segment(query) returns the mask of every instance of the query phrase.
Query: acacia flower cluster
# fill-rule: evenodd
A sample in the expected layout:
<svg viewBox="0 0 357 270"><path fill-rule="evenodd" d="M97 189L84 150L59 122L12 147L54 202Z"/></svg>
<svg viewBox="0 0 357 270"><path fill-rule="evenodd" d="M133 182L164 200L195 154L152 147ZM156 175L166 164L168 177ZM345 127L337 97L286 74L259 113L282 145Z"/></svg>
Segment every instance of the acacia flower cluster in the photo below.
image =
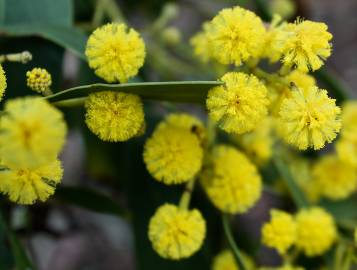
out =
<svg viewBox="0 0 357 270"><path fill-rule="evenodd" d="M221 251L212 261L212 270L239 270L237 261L252 269L303 270L292 257L293 252L309 257L322 256L338 241L339 233L334 216L317 204L323 198L334 201L348 198L357 190L357 102L347 102L341 109L309 72L319 70L330 55L332 35L325 24L298 18L294 23L286 22L276 15L267 25L252 11L238 6L221 10L213 19L204 23L201 31L191 38L194 54L205 63L220 66L224 73L207 92L204 102L208 117L199 117L178 110L165 116L156 126L143 145L142 159L152 179L170 188L185 184L179 202L162 202L149 220L147 237L156 253L164 259L175 260L187 259L199 251L204 244L209 228L202 211L191 202L195 187L200 185L203 195L210 201L212 208L226 216L249 213L261 199L266 184L284 194L288 188L298 207L295 214L275 209L270 210L270 220L263 224L261 231L263 245L276 250L284 260L279 268L257 267L253 258L243 252L241 262L234 249ZM32 204L37 201L46 201L61 181L63 171L58 157L65 143L67 129L62 112L47 101L51 93L52 76L46 69L35 68L26 73L27 87L46 97L24 97L6 101L0 116L0 192L8 196L11 201L21 204ZM85 50L89 66L97 76L109 83L117 83L121 85L93 85L84 96L74 101L84 103L85 123L90 131L103 141L112 143L123 142L145 134L146 128L144 105L140 91L132 93L126 88L144 64L147 48L140 33L123 23L109 23L98 28L89 36ZM300 154L299 150L319 150L335 140L341 130L341 134L335 146L335 152L324 154L317 152L314 161ZM0 100L7 86L5 72L0 64ZM266 71L259 66L264 59L275 65ZM279 166L282 159L288 163L283 169ZM266 172L274 164L271 175Z"/></svg>

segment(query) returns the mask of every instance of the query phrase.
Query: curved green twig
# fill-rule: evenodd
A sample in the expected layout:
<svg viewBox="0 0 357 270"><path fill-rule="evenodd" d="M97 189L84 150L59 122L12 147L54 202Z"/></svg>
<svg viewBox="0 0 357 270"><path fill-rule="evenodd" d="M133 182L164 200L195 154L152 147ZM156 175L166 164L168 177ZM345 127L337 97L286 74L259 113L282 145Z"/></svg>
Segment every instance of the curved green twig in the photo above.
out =
<svg viewBox="0 0 357 270"><path fill-rule="evenodd" d="M238 247L234 239L230 226L229 222L229 218L228 214L223 214L222 216L222 220L224 231L226 237L232 252L237 263L239 269L242 270L247 270L243 262L243 260Z"/></svg>

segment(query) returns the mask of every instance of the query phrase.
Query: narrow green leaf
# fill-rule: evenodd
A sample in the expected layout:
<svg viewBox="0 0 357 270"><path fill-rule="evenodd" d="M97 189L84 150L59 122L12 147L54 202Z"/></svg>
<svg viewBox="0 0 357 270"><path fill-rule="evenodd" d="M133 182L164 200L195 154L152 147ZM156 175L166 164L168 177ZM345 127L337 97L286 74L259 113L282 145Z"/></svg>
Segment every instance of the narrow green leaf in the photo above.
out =
<svg viewBox="0 0 357 270"><path fill-rule="evenodd" d="M275 155L273 155L273 161L276 168L283 180L287 186L295 203L297 207L301 208L306 207L308 206L308 202L300 188L297 185L289 169L283 160L279 157Z"/></svg>
<svg viewBox="0 0 357 270"><path fill-rule="evenodd" d="M213 87L222 84L222 82L214 81L182 81L178 82L153 82L137 83L115 84L99 84L85 85L73 88L56 93L45 98L51 102L55 102L67 100L84 97L92 93L103 91L115 91L136 94L146 99L177 102L181 102L204 103L208 90Z"/></svg>
<svg viewBox="0 0 357 270"><path fill-rule="evenodd" d="M83 208L93 211L101 213L123 216L125 213L121 206L111 198L104 194L89 188L79 187L65 187L61 186L63 187L58 187L55 194L55 198L65 203L67 203Z"/></svg>
<svg viewBox="0 0 357 270"><path fill-rule="evenodd" d="M4 0L5 6L4 13L5 11L5 19L4 24L9 25L16 23L38 23L47 24L47 23L66 26L70 26L73 21L73 5L72 0L30 0Z"/></svg>
<svg viewBox="0 0 357 270"><path fill-rule="evenodd" d="M243 260L238 247L235 241L230 227L230 223L228 214L223 214L222 217L222 222L225 235L227 239L229 245L233 254L239 269L242 270L247 270L247 269L244 264Z"/></svg>
<svg viewBox="0 0 357 270"><path fill-rule="evenodd" d="M3 217L2 213L0 213L0 219L1 227L5 228L7 232L7 237L13 254L16 267L16 270L35 270L35 269L32 264L26 253L26 252L21 243L17 238L15 234L7 225Z"/></svg>
<svg viewBox="0 0 357 270"><path fill-rule="evenodd" d="M39 24L33 23L31 24L18 24L6 25L0 26L0 35L9 36L38 36L49 40L71 51L79 57L85 60L84 51L85 45L87 40L87 36L84 33L77 29L69 26L65 26L50 24Z"/></svg>

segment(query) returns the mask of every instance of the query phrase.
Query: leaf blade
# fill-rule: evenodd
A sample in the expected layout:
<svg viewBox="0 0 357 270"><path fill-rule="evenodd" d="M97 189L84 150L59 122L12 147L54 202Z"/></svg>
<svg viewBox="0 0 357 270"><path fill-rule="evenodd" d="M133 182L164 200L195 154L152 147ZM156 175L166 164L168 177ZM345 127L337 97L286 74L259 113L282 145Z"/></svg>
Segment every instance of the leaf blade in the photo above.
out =
<svg viewBox="0 0 357 270"><path fill-rule="evenodd" d="M153 82L137 83L115 84L94 84L81 86L61 91L45 98L51 102L56 102L71 99L84 97L92 93L103 91L115 91L135 94L140 96L145 99L159 100L164 101L191 102L195 103L200 102L204 102L208 91L211 88L222 84L222 82L216 81L183 81L179 82Z"/></svg>

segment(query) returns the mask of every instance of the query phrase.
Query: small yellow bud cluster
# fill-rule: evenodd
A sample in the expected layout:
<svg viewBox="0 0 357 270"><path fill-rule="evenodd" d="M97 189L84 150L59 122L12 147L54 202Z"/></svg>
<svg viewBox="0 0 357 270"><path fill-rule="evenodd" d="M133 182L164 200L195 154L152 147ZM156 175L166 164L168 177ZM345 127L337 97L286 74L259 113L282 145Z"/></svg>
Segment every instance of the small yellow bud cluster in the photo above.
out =
<svg viewBox="0 0 357 270"><path fill-rule="evenodd" d="M34 91L43 94L47 95L50 91L50 88L52 84L52 80L51 75L46 69L39 68L35 68L26 73L27 81L27 86Z"/></svg>
<svg viewBox="0 0 357 270"><path fill-rule="evenodd" d="M265 223L262 229L262 240L265 245L276 249L281 254L285 254L289 248L295 245L297 249L301 250L309 257L322 255L330 249L337 237L337 229L333 217L323 209L318 207L311 207L313 208L302 209L294 217L291 215L282 211L276 210L271 210L271 222Z"/></svg>
<svg viewBox="0 0 357 270"><path fill-rule="evenodd" d="M56 109L44 100L40 98L32 98L21 98L9 101L5 105L4 114L1 118L0 123L0 152L2 169L0 172L0 191L9 196L10 200L22 204L32 204L37 200L44 201L54 193L55 187L61 180L62 176L61 162L56 159L64 144L67 129L61 112Z"/></svg>

